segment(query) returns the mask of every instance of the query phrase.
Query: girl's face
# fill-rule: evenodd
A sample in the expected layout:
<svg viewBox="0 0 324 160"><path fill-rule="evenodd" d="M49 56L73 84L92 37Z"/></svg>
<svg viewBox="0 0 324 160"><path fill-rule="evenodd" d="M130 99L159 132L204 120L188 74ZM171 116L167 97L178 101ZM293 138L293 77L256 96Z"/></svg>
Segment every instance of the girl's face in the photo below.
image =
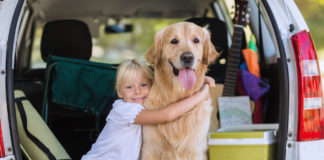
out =
<svg viewBox="0 0 324 160"><path fill-rule="evenodd" d="M123 99L125 102L129 102L136 103L143 105L144 101L148 95L151 87L150 81L141 74L139 74L134 80L134 81L123 83L120 88L117 92L119 97Z"/></svg>

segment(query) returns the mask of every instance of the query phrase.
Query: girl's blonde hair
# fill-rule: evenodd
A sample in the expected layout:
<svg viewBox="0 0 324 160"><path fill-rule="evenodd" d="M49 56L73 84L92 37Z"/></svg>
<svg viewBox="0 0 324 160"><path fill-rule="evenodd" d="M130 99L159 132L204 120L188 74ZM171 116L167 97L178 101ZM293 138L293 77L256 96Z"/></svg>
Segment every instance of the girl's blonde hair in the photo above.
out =
<svg viewBox="0 0 324 160"><path fill-rule="evenodd" d="M142 60L137 58L135 58L133 59L127 60L121 63L118 68L117 71L116 80L116 84L115 89L118 91L120 89L121 85L125 83L134 81L135 77L141 74L150 81L151 86L153 82L153 72L151 68Z"/></svg>

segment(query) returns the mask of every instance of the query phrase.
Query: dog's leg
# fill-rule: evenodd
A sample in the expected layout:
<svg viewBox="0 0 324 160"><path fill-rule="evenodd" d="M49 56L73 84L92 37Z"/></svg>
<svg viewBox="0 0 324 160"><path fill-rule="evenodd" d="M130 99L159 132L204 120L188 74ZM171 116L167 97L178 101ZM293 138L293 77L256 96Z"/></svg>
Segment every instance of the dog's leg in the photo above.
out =
<svg viewBox="0 0 324 160"><path fill-rule="evenodd" d="M207 156L206 155L204 151L204 153L198 152L195 153L191 152L191 153L184 155L185 154L181 154L180 158L177 159L181 160L207 160Z"/></svg>
<svg viewBox="0 0 324 160"><path fill-rule="evenodd" d="M142 152L141 159L142 160L159 160L161 159L157 156L152 154L153 153L144 152L146 151Z"/></svg>
<svg viewBox="0 0 324 160"><path fill-rule="evenodd" d="M157 129L155 126L147 125L144 126L143 127L143 142L141 150L141 160L162 160L162 156L165 151L163 149L166 147L163 145L163 141L162 137L157 130Z"/></svg>

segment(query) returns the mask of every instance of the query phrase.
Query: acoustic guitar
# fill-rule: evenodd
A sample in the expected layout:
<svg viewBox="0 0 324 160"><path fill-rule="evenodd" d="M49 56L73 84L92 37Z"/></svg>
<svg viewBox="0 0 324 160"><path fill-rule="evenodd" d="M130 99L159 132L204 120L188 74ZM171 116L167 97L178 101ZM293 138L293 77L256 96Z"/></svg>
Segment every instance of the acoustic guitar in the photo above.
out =
<svg viewBox="0 0 324 160"><path fill-rule="evenodd" d="M219 103L223 97L230 98L231 103L236 103L238 97L235 96L236 90L237 75L240 65L240 59L242 47L242 39L244 35L243 27L247 25L248 21L248 10L247 8L248 4L248 0L235 0L235 14L233 24L234 22L234 31L232 37L232 43L229 52L227 60L227 64L225 76L224 85L217 84L215 89L211 90L211 94L213 101L213 106L217 106L212 114L215 115L217 110L222 107ZM216 117L212 116L211 122L210 131L213 131L219 128L219 124ZM222 120L222 115L220 115L220 119ZM249 106L250 108L250 102L248 99ZM238 103L242 103L239 100ZM218 99L218 104L216 103ZM253 107L251 106L251 107L253 111Z"/></svg>
<svg viewBox="0 0 324 160"><path fill-rule="evenodd" d="M230 48L229 53L227 60L227 65L225 77L223 93L222 96L235 96L237 78L237 74L240 64L240 58L242 47L242 38L244 34L243 31L244 33L243 27L246 26L248 20L247 7L248 1L246 0L236 0L235 7L234 26L234 30L232 38L232 44Z"/></svg>

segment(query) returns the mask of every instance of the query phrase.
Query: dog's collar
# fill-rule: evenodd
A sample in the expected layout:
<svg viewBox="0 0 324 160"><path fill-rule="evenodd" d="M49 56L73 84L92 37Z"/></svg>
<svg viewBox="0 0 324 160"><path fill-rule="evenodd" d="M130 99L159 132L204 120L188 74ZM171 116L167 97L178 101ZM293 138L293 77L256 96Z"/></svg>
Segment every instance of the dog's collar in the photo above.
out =
<svg viewBox="0 0 324 160"><path fill-rule="evenodd" d="M169 59L170 66L171 64L173 71L173 72L175 76L178 76L179 72L179 71L173 64Z"/></svg>

